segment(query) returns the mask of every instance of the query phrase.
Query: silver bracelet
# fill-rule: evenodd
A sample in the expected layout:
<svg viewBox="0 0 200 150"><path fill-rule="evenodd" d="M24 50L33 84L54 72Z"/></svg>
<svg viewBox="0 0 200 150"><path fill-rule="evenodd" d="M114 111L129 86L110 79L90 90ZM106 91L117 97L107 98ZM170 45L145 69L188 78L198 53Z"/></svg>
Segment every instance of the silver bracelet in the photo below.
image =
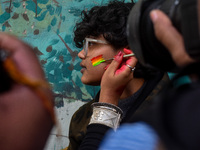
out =
<svg viewBox="0 0 200 150"><path fill-rule="evenodd" d="M90 120L89 124L102 124L112 128L115 130L117 129L121 120L122 113L123 113L121 109L120 108L114 105L113 106L115 107L108 107L110 104L107 105L107 103L102 103L98 104L94 103L93 108L93 113ZM113 108L117 107L115 108L117 108L117 110ZM106 104L106 106L104 105L101 104Z"/></svg>
<svg viewBox="0 0 200 150"><path fill-rule="evenodd" d="M123 112L120 108L115 105L108 103L94 102L96 103L94 103L90 106L95 107L102 106L103 108L103 106L109 109L111 109L116 112L122 114L123 114Z"/></svg>

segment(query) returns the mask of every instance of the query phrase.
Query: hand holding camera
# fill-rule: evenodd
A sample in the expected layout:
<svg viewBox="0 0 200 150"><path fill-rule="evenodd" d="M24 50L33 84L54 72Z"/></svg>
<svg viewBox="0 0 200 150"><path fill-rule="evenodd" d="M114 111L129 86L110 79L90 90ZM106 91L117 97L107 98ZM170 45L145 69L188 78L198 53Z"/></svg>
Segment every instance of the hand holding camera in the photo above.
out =
<svg viewBox="0 0 200 150"><path fill-rule="evenodd" d="M174 62L175 62L177 66L182 67L183 67L195 61L195 60L191 58L188 54L185 49L183 38L182 36L176 29L172 24L172 23L170 20L162 11L158 10L153 10L150 14L151 19L154 25L154 28L155 34L157 38L167 49L170 53Z"/></svg>
<svg viewBox="0 0 200 150"><path fill-rule="evenodd" d="M179 66L186 64L191 61L191 59L198 61L200 60L200 40L199 31L198 4L198 0L153 0L155 1L147 0L141 0L136 3L129 16L127 27L128 39L131 48L135 54L138 59L140 63L147 67L154 68L164 71L176 72L180 70ZM151 11L157 9L155 10L160 10L164 13L157 13L157 19L159 19L160 23L154 21L155 28L149 15ZM171 40L171 43L160 43L164 40ZM173 39L176 46L171 47ZM178 53L182 51L185 51L183 54ZM157 30L155 35L154 29ZM184 57L187 56L184 53L188 54L188 57ZM169 19L166 19L166 14ZM170 32L172 28L172 34ZM170 37L164 37L168 35ZM173 61L176 59L176 62ZM184 64L183 58L185 62Z"/></svg>

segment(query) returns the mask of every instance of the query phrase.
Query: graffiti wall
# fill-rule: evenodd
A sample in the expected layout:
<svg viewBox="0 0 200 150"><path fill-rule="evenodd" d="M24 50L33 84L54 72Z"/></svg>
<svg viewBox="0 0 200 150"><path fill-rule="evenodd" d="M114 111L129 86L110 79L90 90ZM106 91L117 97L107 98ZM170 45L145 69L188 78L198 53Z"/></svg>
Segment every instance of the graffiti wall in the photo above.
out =
<svg viewBox="0 0 200 150"><path fill-rule="evenodd" d="M83 9L88 9L95 5L102 5L108 2L110 0L0 0L0 31L7 32L17 36L32 46L40 61L45 71L46 77L52 86L55 96L55 107L62 129L62 133L59 137L55 136L56 131L53 129L46 147L45 150L60 150L68 145L68 132L69 124L72 114L82 105L86 102L91 100L99 90L99 87L91 87L82 84L80 79L81 75L80 70L80 61L77 55L80 50L75 47L72 40L73 38L73 29L75 22L79 20L80 14Z"/></svg>

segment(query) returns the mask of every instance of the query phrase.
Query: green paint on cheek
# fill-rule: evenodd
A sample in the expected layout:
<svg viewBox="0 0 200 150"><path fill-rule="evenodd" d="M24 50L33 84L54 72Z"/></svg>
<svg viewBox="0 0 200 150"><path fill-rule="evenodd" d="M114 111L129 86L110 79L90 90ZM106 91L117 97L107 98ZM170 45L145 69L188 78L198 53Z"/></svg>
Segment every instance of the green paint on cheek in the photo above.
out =
<svg viewBox="0 0 200 150"><path fill-rule="evenodd" d="M101 61L96 62L91 65L96 66L102 63L103 62L105 62L105 60L101 60Z"/></svg>

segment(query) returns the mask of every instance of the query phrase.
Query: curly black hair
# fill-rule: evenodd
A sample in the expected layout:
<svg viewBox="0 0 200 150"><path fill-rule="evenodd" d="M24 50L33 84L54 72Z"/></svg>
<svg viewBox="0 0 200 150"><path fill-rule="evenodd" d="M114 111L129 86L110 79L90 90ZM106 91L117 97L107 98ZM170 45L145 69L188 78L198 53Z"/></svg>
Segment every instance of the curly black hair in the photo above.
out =
<svg viewBox="0 0 200 150"><path fill-rule="evenodd" d="M82 13L81 17L82 21L77 23L74 29L74 40L76 47L81 48L83 47L83 42L85 38L89 36L98 37L102 34L106 41L110 43L115 49L119 49L128 46L127 36L126 31L126 26L129 13L134 4L135 3L126 3L118 1L113 1L108 4L109 5L103 6L94 6L91 10L87 11L83 10Z"/></svg>
<svg viewBox="0 0 200 150"><path fill-rule="evenodd" d="M109 2L108 5L102 6L95 6L88 11L84 10L82 11L81 16L81 21L77 23L76 24L74 28L74 40L76 47L81 48L83 47L83 42L85 38L90 36L98 38L99 36L103 35L107 42L113 46L116 50L127 47L129 45L127 39L127 30L126 32L127 22L128 16L131 10L135 3L134 2L128 3L123 2L125 1L117 1L116 0ZM136 68L134 72L134 77L140 78L149 79L154 76L157 71L143 66L139 63L137 63Z"/></svg>

